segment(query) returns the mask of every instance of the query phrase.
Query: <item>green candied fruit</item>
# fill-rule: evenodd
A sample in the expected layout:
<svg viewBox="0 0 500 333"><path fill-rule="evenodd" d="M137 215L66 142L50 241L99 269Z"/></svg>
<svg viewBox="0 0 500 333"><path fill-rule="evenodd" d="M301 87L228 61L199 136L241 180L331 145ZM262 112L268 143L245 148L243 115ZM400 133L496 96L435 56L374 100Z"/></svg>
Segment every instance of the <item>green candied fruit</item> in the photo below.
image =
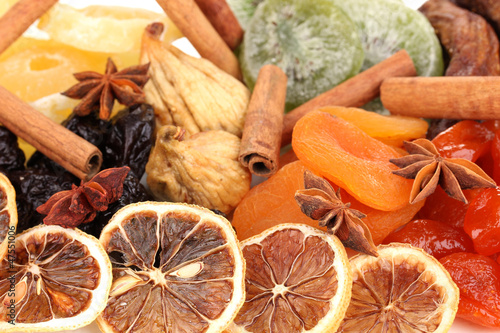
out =
<svg viewBox="0 0 500 333"><path fill-rule="evenodd" d="M365 59L362 71L380 62L400 50L405 49L409 54L415 65L418 75L425 76L439 76L443 74L444 68L441 45L430 23L421 13L408 7L402 2L391 0L331 0L338 6L355 22L359 29L359 33L365 54Z"/></svg>
<svg viewBox="0 0 500 333"><path fill-rule="evenodd" d="M314 97L328 90L358 73L364 60L364 54L356 26L350 18L330 0L267 0L259 5L246 30L240 54L240 59L243 75L246 83L252 89L255 84L260 68L266 64L273 64L279 66L286 74L288 78L286 107L288 111L304 103Z"/></svg>

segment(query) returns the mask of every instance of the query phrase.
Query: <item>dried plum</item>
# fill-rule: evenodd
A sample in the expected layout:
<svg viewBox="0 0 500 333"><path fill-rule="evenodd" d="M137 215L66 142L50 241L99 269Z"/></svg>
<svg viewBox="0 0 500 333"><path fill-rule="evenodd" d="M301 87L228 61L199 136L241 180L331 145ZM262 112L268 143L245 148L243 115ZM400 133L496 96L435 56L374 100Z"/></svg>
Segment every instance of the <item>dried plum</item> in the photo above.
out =
<svg viewBox="0 0 500 333"><path fill-rule="evenodd" d="M102 230L111 218L118 210L127 205L133 203L151 200L152 199L138 179L133 174L129 173L125 179L124 183L122 196L115 202L109 205L107 210L103 212L98 212L96 218L89 223L81 224L78 228L98 238Z"/></svg>
<svg viewBox="0 0 500 333"><path fill-rule="evenodd" d="M149 105L144 104L122 110L112 118L112 126L105 141L104 149L101 150L104 156L103 168L108 168L126 166L130 167L133 174L140 180L145 171L145 168L153 142L153 134L155 127L155 120L153 108Z"/></svg>
<svg viewBox="0 0 500 333"><path fill-rule="evenodd" d="M52 173L46 170L36 169L29 169L10 172L8 176L16 191L16 200L18 211L18 223L17 230L20 232L36 225L41 224L44 216L36 212L36 208L47 201L51 196L57 192L70 189L75 179L72 175L66 172L58 175Z"/></svg>
<svg viewBox="0 0 500 333"><path fill-rule="evenodd" d="M72 132L78 135L94 145L103 151L106 137L106 133L110 131L111 123L107 121L100 120L95 113L87 116L78 116L74 114L71 115L61 124ZM66 171L60 166L41 153L36 151L28 161L26 166L50 171L56 174L60 174Z"/></svg>
<svg viewBox="0 0 500 333"><path fill-rule="evenodd" d="M25 157L24 152L20 149L18 145L17 136L4 126L0 126L0 170L7 172L15 170L20 170L24 169Z"/></svg>

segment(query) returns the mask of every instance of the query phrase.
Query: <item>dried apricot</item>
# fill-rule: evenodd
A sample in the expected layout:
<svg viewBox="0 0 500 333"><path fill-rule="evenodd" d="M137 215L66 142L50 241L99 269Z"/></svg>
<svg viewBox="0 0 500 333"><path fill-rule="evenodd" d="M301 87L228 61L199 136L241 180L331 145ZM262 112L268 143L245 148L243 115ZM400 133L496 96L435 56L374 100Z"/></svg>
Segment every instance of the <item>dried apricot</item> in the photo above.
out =
<svg viewBox="0 0 500 333"><path fill-rule="evenodd" d="M411 245L422 249L431 255L438 259L453 253L464 252L474 252L474 247L472 241L466 233L460 228L454 227L438 221L423 219L418 219L410 222L400 229L394 231L384 239L383 244L387 244L395 242L400 243L407 243Z"/></svg>
<svg viewBox="0 0 500 333"><path fill-rule="evenodd" d="M500 188L485 189L470 203L465 216L464 225L465 232L472 238L476 252L485 255L491 255L500 252Z"/></svg>
<svg viewBox="0 0 500 333"><path fill-rule="evenodd" d="M492 259L483 255L463 252L464 253L455 253L440 259L441 264L445 267L460 290L460 301L457 316L483 326L500 327L500 294L500 265Z"/></svg>
<svg viewBox="0 0 500 333"><path fill-rule="evenodd" d="M292 144L294 151L305 166L315 173L331 181L344 189L358 200L368 206L381 210L389 211L400 209L408 204L413 181L397 176L392 173L397 167L389 162L389 159L403 156L391 147L373 138L354 125L342 119L320 111L313 111L300 119L293 130Z"/></svg>
<svg viewBox="0 0 500 333"><path fill-rule="evenodd" d="M303 178L305 167L299 160L286 165L266 181L254 187L247 193L234 212L232 223L237 233L238 239L243 240L259 233L273 226L283 223L303 223L323 230L327 228L320 228L317 221L311 219L302 213L294 198L295 192L300 189L304 189ZM412 205L408 204L402 208L394 211L382 211L364 205L342 189L341 194L343 201L351 203L351 207L360 211L367 215L363 220L371 232L374 243L378 244L393 230L410 221L421 207L423 202Z"/></svg>
<svg viewBox="0 0 500 333"><path fill-rule="evenodd" d="M326 107L319 110L341 118L355 125L372 137L389 145L402 147L404 141L410 141L414 139L425 137L428 127L428 123L422 119L418 118L395 115L383 115L357 108L335 107Z"/></svg>

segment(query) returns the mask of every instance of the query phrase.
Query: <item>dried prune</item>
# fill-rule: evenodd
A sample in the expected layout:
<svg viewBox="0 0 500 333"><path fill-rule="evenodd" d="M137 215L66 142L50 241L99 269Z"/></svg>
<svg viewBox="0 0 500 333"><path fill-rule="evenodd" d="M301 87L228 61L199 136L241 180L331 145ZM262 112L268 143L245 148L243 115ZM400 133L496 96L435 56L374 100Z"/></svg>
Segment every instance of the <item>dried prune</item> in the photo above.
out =
<svg viewBox="0 0 500 333"><path fill-rule="evenodd" d="M17 136L4 126L0 126L0 171L6 172L16 170L20 170L24 169L25 157L24 152L20 149L18 145Z"/></svg>
<svg viewBox="0 0 500 333"><path fill-rule="evenodd" d="M142 104L120 111L117 115L112 118L112 126L106 138L103 151L103 168L109 168L125 166L129 166L133 174L140 179L145 172L145 168L153 142L153 134L155 127L155 120L153 108L150 105Z"/></svg>
<svg viewBox="0 0 500 333"><path fill-rule="evenodd" d="M81 224L78 228L98 238L102 230L111 218L118 210L127 205L133 203L151 200L152 199L144 187L140 182L133 174L129 173L125 179L123 186L123 194L117 201L109 205L107 210L103 212L98 212L94 220L88 223Z"/></svg>
<svg viewBox="0 0 500 333"><path fill-rule="evenodd" d="M51 196L57 192L71 189L71 186L75 180L75 177L66 172L58 175L46 170L38 169L28 169L24 170L10 172L8 176L16 191L16 200L18 211L18 221L17 230L20 232L36 225L41 224L44 216L36 212L36 208L47 201Z"/></svg>
<svg viewBox="0 0 500 333"><path fill-rule="evenodd" d="M103 150L106 139L107 132L109 132L111 127L111 123L98 118L96 112L87 116L78 116L74 114L71 115L61 124L72 132L78 135L94 145L102 151ZM63 168L45 156L37 150L28 161L27 166L40 169L48 170L55 174L59 174L65 172Z"/></svg>

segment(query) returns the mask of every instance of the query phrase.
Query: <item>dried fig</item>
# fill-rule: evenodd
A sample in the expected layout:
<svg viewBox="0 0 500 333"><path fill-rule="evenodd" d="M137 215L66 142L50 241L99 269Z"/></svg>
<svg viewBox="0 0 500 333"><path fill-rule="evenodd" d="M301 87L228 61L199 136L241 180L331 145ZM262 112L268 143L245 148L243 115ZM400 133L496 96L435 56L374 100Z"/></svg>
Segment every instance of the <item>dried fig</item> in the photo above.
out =
<svg viewBox="0 0 500 333"><path fill-rule="evenodd" d="M172 46L161 42L160 37L164 26L160 23L154 23L146 28L142 41L141 63L150 63L149 75L150 79L144 89L146 96L146 101L154 107L158 126L171 125L179 126L185 129L188 136L202 131L217 130L223 130L241 137L245 118L246 110L250 95L249 90L242 83L207 60L192 57Z"/></svg>
<svg viewBox="0 0 500 333"><path fill-rule="evenodd" d="M251 176L247 168L243 167L238 160L240 139L233 134L219 130L201 132L183 140L184 130L179 127L168 125L162 127L158 132L155 145L152 151L146 168L148 185L157 200L163 200L196 204L211 209L216 209L227 214L237 205L250 188Z"/></svg>

